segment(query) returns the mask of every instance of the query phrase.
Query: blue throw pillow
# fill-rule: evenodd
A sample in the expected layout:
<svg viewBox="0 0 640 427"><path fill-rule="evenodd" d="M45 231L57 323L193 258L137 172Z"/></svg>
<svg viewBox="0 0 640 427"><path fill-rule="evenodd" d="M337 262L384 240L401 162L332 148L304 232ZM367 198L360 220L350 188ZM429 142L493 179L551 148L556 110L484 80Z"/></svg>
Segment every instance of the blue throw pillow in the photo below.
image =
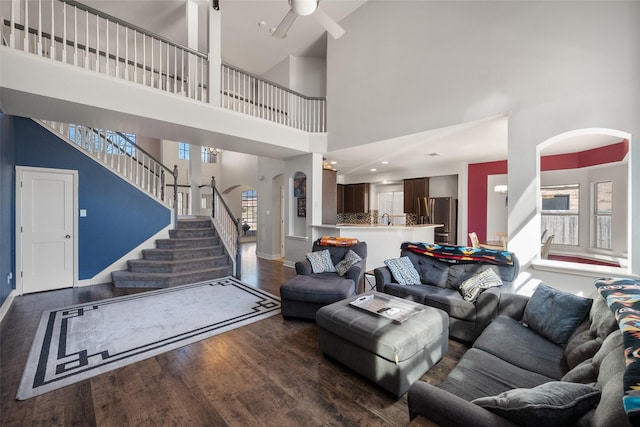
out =
<svg viewBox="0 0 640 427"><path fill-rule="evenodd" d="M328 249L324 249L326 250L312 252L305 254L310 263L312 268L312 272L315 274L326 272L334 272L336 271L331 259L330 253Z"/></svg>
<svg viewBox="0 0 640 427"><path fill-rule="evenodd" d="M523 324L556 344L564 346L590 310L593 300L555 289L540 283L526 305L523 316Z"/></svg>
<svg viewBox="0 0 640 427"><path fill-rule="evenodd" d="M402 285L412 285L421 283L419 275L413 264L408 257L404 256L403 257L392 259L388 259L384 261L385 265L389 268L396 282Z"/></svg>

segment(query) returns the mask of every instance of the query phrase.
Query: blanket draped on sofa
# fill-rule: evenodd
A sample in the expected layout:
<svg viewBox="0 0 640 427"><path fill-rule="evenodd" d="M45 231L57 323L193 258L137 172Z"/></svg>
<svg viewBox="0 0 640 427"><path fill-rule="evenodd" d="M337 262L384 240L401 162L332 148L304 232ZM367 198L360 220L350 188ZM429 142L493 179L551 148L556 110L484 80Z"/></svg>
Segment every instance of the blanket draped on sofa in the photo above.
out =
<svg viewBox="0 0 640 427"><path fill-rule="evenodd" d="M626 366L623 382L624 390L623 405L631 424L635 426L640 425L640 282L632 279L597 279L595 284L599 292L606 300L608 305L614 314L618 323L623 336L625 350Z"/></svg>
<svg viewBox="0 0 640 427"><path fill-rule="evenodd" d="M425 243L403 242L400 249L406 249L416 253L432 257L444 262L453 263L465 263L482 262L500 265L507 265L512 266L514 262L513 257L511 252L490 249L461 246L432 244Z"/></svg>

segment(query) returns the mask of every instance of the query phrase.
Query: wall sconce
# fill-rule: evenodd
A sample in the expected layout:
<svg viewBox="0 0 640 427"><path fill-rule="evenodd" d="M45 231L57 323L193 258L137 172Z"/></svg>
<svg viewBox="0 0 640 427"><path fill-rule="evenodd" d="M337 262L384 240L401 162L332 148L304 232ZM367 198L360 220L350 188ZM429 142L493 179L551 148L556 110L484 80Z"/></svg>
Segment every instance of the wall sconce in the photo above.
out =
<svg viewBox="0 0 640 427"><path fill-rule="evenodd" d="M506 194L508 193L508 189L507 185L496 185L494 188L494 192L501 194Z"/></svg>

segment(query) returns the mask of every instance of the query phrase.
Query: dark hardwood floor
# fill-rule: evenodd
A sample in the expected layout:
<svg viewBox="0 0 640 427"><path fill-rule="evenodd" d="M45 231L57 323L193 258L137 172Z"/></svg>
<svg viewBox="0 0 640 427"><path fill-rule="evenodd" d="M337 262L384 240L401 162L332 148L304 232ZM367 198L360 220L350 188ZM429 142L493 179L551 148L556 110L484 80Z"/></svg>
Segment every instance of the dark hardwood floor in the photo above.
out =
<svg viewBox="0 0 640 427"><path fill-rule="evenodd" d="M27 295L17 298L0 325L0 425L5 426L127 426L131 425L226 426L406 426L409 422L406 395L397 400L369 381L322 355L318 347L316 325L311 322L283 320L281 316L276 316L24 401L16 401L15 397L36 328L43 310L141 291L130 289L118 289L106 284ZM293 269L284 267L280 261L259 260L255 256L255 243L244 243L242 281L278 295L280 283L296 274ZM451 340L449 354L421 379L436 384L451 370L466 349L464 345Z"/></svg>

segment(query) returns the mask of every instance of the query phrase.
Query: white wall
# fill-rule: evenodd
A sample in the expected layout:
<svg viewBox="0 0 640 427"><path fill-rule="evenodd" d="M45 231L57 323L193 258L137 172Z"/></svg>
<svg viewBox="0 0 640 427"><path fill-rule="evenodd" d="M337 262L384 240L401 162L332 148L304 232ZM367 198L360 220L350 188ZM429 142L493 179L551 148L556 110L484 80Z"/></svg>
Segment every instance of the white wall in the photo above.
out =
<svg viewBox="0 0 640 427"><path fill-rule="evenodd" d="M506 202L508 195L506 194L499 194L494 191L494 187L497 185L507 185L507 177L506 173L501 175L492 175L488 176L487 205L487 220L486 235L488 240L492 240L494 238L496 231L506 232L508 225L508 208Z"/></svg>
<svg viewBox="0 0 640 427"><path fill-rule="evenodd" d="M281 189L285 190L285 180L282 172L286 166L284 161L265 158L261 157L258 161L258 182L256 187L258 198L258 228L256 250L258 256L267 259L278 259L282 257L281 250L282 239L281 232L281 220L284 220L280 198Z"/></svg>
<svg viewBox="0 0 640 427"><path fill-rule="evenodd" d="M497 115L508 112L509 170L508 232L510 236L510 249L515 251L525 266L538 255L539 219L536 215L537 163L536 146L553 136L576 129L598 127L621 130L637 138L640 133L640 123L637 119L640 109L640 62L638 54L640 2L534 2L431 1L427 2L368 2L342 22L348 33L338 41L328 39L327 94L331 104L328 114L330 149L357 145ZM632 255L633 271L640 274L640 226L631 230L631 241L636 248ZM640 164L640 154L631 149L632 182L640 182L640 168L633 170L633 164ZM630 190L632 210L640 210L640 185ZM371 26L383 18L385 26Z"/></svg>
<svg viewBox="0 0 640 427"><path fill-rule="evenodd" d="M431 176L429 179L429 197L451 197L458 198L458 175L446 175L444 176Z"/></svg>

